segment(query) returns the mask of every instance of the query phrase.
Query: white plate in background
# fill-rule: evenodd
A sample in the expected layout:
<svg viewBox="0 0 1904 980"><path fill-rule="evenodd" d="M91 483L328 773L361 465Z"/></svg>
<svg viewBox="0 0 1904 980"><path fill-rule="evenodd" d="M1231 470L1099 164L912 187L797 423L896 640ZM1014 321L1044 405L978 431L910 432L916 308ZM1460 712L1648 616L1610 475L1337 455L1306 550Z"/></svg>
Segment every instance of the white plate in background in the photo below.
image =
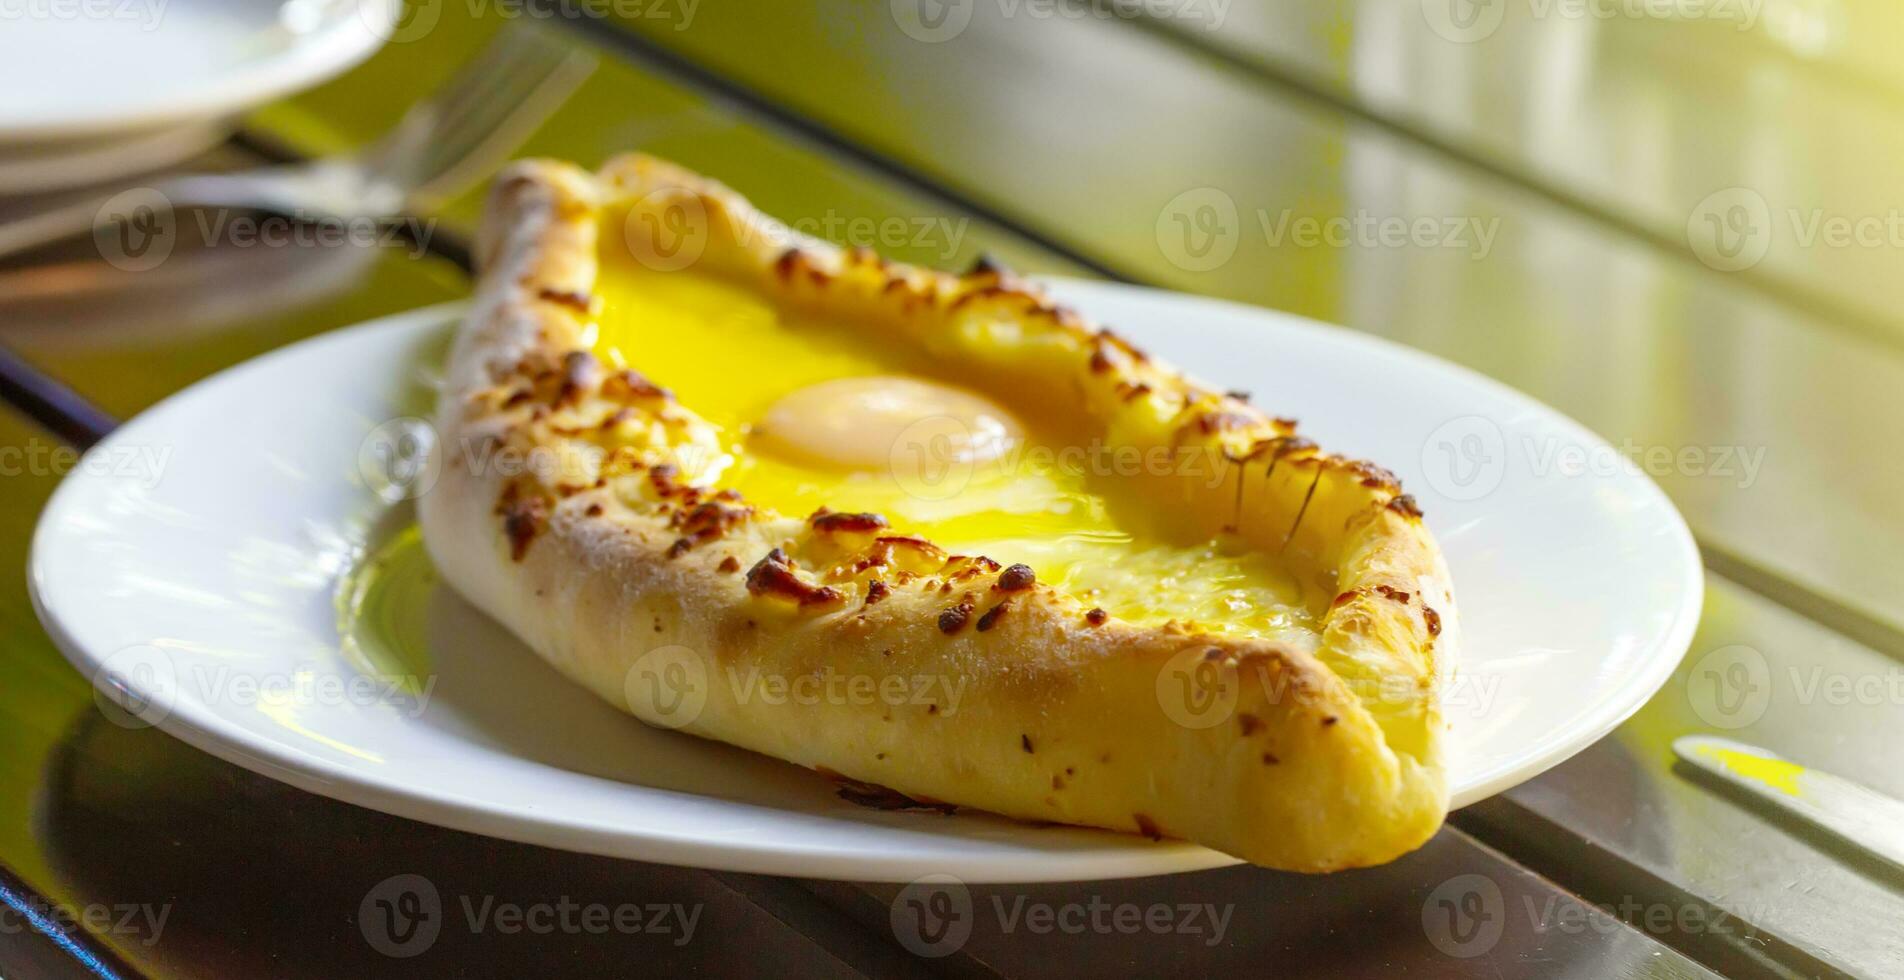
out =
<svg viewBox="0 0 1904 980"><path fill-rule="evenodd" d="M254 106L328 80L374 52L396 28L400 0L41 0L0 0L0 192L19 193L106 179L174 162L208 145L203 136Z"/></svg>

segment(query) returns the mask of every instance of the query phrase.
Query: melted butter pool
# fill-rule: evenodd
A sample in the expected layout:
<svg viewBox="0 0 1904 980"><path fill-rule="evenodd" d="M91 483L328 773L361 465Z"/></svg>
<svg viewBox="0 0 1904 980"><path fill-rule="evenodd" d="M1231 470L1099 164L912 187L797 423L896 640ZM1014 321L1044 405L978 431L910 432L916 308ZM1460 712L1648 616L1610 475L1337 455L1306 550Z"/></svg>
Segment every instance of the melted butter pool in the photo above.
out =
<svg viewBox="0 0 1904 980"><path fill-rule="evenodd" d="M340 584L337 595L337 627L343 655L360 673L399 684L406 693L419 696L424 690L424 680L432 671L427 622L433 594L439 583L438 574L424 546L419 526L411 524L363 557Z"/></svg>

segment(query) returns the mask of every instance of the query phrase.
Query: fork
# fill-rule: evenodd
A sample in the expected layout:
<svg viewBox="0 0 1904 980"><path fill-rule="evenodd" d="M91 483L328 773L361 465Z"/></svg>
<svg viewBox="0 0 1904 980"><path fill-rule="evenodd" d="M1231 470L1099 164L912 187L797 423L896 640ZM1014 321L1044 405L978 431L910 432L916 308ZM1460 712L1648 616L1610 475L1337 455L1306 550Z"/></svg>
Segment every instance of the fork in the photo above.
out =
<svg viewBox="0 0 1904 980"><path fill-rule="evenodd" d="M176 207L189 206L256 209L294 217L339 220L384 220L410 209L424 210L461 192L486 175L582 83L594 67L594 55L564 44L545 29L512 24L429 98L411 107L394 127L374 143L352 154L301 163L214 174L183 174L160 177L144 186L139 196ZM104 206L118 195L106 195L57 206L0 225L0 259L119 223L128 216L103 213Z"/></svg>

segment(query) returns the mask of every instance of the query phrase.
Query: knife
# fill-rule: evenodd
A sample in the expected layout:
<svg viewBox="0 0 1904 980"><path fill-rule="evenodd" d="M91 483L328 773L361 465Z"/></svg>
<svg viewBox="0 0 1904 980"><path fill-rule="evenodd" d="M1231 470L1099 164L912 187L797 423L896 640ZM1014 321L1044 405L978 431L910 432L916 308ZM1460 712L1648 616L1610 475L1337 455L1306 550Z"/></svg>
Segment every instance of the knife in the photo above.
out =
<svg viewBox="0 0 1904 980"><path fill-rule="evenodd" d="M1681 759L1780 810L1800 818L1904 871L1904 802L1847 779L1782 758L1766 749L1710 735L1687 735L1674 740L1673 749Z"/></svg>

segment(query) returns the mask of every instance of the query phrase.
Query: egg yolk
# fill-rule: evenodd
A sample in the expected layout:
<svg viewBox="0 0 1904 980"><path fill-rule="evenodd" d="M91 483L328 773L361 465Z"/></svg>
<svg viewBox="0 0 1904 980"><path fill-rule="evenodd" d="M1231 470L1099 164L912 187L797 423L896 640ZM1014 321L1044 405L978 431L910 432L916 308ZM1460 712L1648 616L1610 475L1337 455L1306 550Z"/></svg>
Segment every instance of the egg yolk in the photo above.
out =
<svg viewBox="0 0 1904 980"><path fill-rule="evenodd" d="M981 466L1001 458L1022 436L1022 427L1006 410L981 395L936 382L902 376L880 375L825 381L796 390L780 398L763 415L752 436L763 450L843 472L875 472L889 467L897 480L923 479L931 466L946 463Z"/></svg>

